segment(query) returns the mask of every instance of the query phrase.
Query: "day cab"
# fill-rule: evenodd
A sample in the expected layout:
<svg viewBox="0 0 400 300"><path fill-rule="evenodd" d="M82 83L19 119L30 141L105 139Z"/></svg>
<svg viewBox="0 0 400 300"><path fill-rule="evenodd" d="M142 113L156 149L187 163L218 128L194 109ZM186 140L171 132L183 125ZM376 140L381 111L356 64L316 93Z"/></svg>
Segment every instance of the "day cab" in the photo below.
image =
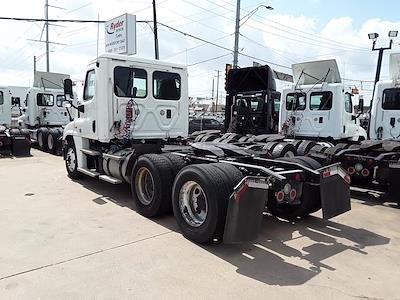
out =
<svg viewBox="0 0 400 300"><path fill-rule="evenodd" d="M354 111L352 97L353 99L352 89L342 83L336 60L326 60L324 61L317 61L295 64L292 66L294 81L293 85L283 89L281 103L279 128L284 130L287 135L302 138L309 138L318 140L345 141L354 141L365 140L367 137L365 130L357 124L357 113Z"/></svg>

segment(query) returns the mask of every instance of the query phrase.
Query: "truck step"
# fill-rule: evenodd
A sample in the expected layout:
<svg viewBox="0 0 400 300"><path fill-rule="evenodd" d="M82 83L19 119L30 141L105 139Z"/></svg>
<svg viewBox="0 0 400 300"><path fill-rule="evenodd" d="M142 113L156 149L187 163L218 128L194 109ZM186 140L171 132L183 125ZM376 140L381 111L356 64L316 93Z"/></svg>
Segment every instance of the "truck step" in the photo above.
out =
<svg viewBox="0 0 400 300"><path fill-rule="evenodd" d="M108 175L101 175L100 174L99 179L107 182L113 184L120 184L123 182L119 179L115 178Z"/></svg>
<svg viewBox="0 0 400 300"><path fill-rule="evenodd" d="M118 161L124 160L124 156L119 156L105 153L101 156L103 156L103 158L107 158Z"/></svg>
<svg viewBox="0 0 400 300"><path fill-rule="evenodd" d="M82 173L91 177L95 178L99 177L100 173L86 169L78 167L77 170Z"/></svg>
<svg viewBox="0 0 400 300"><path fill-rule="evenodd" d="M101 153L98 151L93 150L89 149L81 149L81 152L86 155L93 156L100 156Z"/></svg>

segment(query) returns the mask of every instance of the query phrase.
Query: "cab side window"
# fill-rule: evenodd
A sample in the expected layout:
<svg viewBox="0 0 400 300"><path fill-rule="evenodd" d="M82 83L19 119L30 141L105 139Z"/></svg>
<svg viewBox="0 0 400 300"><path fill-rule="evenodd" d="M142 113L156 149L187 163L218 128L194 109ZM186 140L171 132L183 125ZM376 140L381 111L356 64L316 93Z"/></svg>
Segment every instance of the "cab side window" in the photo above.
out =
<svg viewBox="0 0 400 300"><path fill-rule="evenodd" d="M37 96L37 105L40 106L53 106L54 104L54 95L50 94L38 93Z"/></svg>
<svg viewBox="0 0 400 300"><path fill-rule="evenodd" d="M2 91L0 91L0 105L3 105L4 103L4 96Z"/></svg>
<svg viewBox="0 0 400 300"><path fill-rule="evenodd" d="M286 108L288 111L291 110L305 110L306 106L306 98L305 94L301 93L291 93L287 95L286 100Z"/></svg>
<svg viewBox="0 0 400 300"><path fill-rule="evenodd" d="M95 70L91 70L87 72L85 83L83 99L85 101L92 100L95 94L95 87L96 81Z"/></svg>
<svg viewBox="0 0 400 300"><path fill-rule="evenodd" d="M181 96L181 79L180 74L167 72L155 71L153 74L153 94L154 98L162 100L179 100Z"/></svg>
<svg viewBox="0 0 400 300"><path fill-rule="evenodd" d="M64 100L65 102L65 96L63 95L57 95L56 98L56 104L58 107L62 107L63 105Z"/></svg>
<svg viewBox="0 0 400 300"><path fill-rule="evenodd" d="M114 68L114 91L115 95L119 97L136 98L145 98L147 95L147 74L145 70L136 68L122 67L119 66Z"/></svg>
<svg viewBox="0 0 400 300"><path fill-rule="evenodd" d="M393 88L391 89L385 89L383 92L382 108L385 110L400 110L400 88Z"/></svg>
<svg viewBox="0 0 400 300"><path fill-rule="evenodd" d="M350 93L346 93L345 96L345 111L349 113L352 113L353 111L352 97Z"/></svg>
<svg viewBox="0 0 400 300"><path fill-rule="evenodd" d="M330 110L332 107L332 100L333 96L332 92L312 92L310 98L310 109L313 110L318 110L323 111Z"/></svg>

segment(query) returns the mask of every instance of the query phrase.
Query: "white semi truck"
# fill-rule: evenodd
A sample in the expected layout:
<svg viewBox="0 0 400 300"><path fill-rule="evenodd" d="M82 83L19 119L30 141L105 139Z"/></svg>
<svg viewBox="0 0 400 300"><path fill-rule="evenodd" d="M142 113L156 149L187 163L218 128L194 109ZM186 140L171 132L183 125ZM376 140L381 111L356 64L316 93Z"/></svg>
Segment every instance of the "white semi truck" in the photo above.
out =
<svg viewBox="0 0 400 300"><path fill-rule="evenodd" d="M41 150L56 154L62 153L62 146L61 139L64 126L72 120L75 112L69 112L65 105L65 98L63 88L63 82L70 76L66 74L43 72L36 72L35 75L33 87L28 89L24 103L23 115L20 117L19 122L21 125L29 130L31 141L36 144Z"/></svg>
<svg viewBox="0 0 400 300"><path fill-rule="evenodd" d="M77 180L86 175L113 184L127 183L131 185L132 197L139 213L147 217L156 217L172 210L184 237L202 244L217 239L229 243L256 240L266 206L273 215L289 218L303 217L322 208L324 218L330 218L350 210L349 178L337 162L323 167L312 158L302 157L295 162L280 161L266 158L253 149L229 144L229 140L236 134L227 134L221 137L219 142L207 142L189 143L187 139L188 133L188 76L186 67L166 62L141 59L136 57L111 54L105 54L90 63L87 70L82 100L75 107L79 116L66 126L63 133L64 155L67 172L70 178ZM68 100L72 92L71 79L64 82L65 94Z"/></svg>
<svg viewBox="0 0 400 300"><path fill-rule="evenodd" d="M30 155L30 148L29 131L17 129L19 126L18 121L22 113L21 100L25 98L27 87L8 86L0 87L0 153L5 154L12 154L15 156L26 156Z"/></svg>
<svg viewBox="0 0 400 300"><path fill-rule="evenodd" d="M355 112L353 106L353 96L350 88L341 83L340 75L335 61L331 60L297 64L293 65L295 84L291 87L284 89L282 95L280 117L280 126L286 138L292 138L298 155L312 154L321 161L334 162L340 162L347 171L354 183L386 190L390 199L396 201L400 204L400 198L395 192L395 186L400 180L400 58L400 54L391 54L390 65L391 80L376 82L374 96L371 104L368 131L364 130L357 121L362 112ZM364 100L360 98L358 107L363 108Z"/></svg>

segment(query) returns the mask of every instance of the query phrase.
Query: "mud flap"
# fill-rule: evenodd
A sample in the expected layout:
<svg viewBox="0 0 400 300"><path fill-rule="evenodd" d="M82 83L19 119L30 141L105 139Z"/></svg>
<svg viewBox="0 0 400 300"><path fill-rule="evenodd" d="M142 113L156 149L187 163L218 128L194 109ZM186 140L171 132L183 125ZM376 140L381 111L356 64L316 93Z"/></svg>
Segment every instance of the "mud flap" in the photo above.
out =
<svg viewBox="0 0 400 300"><path fill-rule="evenodd" d="M327 176L322 175L320 185L321 201L323 216L324 219L329 219L351 210L351 204L350 189L349 185L342 176L338 173L331 175Z"/></svg>
<svg viewBox="0 0 400 300"><path fill-rule="evenodd" d="M389 183L388 190L388 198L393 201L397 202L397 203L400 207L400 196L398 193L398 187L396 186L400 181L400 163L393 163L395 164L390 164L389 168L388 185Z"/></svg>
<svg viewBox="0 0 400 300"><path fill-rule="evenodd" d="M236 188L229 200L228 208L223 239L224 243L238 243L251 242L257 239L260 229L265 208L268 193L267 186L254 181L245 180Z"/></svg>

